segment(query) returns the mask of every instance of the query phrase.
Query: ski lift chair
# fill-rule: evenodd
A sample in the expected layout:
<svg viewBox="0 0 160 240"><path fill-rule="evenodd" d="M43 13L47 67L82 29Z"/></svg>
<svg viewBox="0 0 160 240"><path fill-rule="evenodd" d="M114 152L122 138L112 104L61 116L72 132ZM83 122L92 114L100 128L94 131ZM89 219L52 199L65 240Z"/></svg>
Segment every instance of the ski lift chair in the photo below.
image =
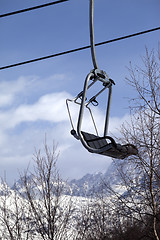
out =
<svg viewBox="0 0 160 240"><path fill-rule="evenodd" d="M66 102L70 120L72 127L71 133L76 139L80 140L83 145L89 152L103 155L108 156L114 158L123 159L131 155L137 155L138 152L135 146L131 144L121 145L122 144L117 144L113 138L107 135L109 119L110 107L112 91L112 86L114 83L114 81L108 77L106 73L98 68L95 51L94 35L93 18L93 4L94 0L90 0L90 34L91 52L92 60L94 68L87 76L84 85L83 91L78 94L74 99L67 99ZM99 105L96 99L105 89L109 89L108 97L108 101L107 105L103 137L99 136L96 124L95 123L91 109L88 104ZM85 108L89 110L93 124L96 132L96 136L95 134L82 131L82 122L85 118L84 113ZM79 114L77 125L77 129L75 130L71 114L69 107L69 102L72 102L76 104L80 105L80 109ZM92 97L87 102L87 91L98 81L102 82L102 87L100 91L99 91ZM89 81L93 81L90 83L89 85Z"/></svg>
<svg viewBox="0 0 160 240"><path fill-rule="evenodd" d="M84 85L83 91L78 94L74 99L67 99L66 102L69 115L72 127L71 133L76 139L80 140L83 145L89 152L103 155L119 159L123 159L131 155L137 155L138 152L135 146L131 144L121 145L122 144L117 144L113 138L109 136L107 136L109 117L111 99L112 91L112 86L115 82L113 80L108 78L107 74L101 70L97 69L91 71L87 76ZM107 89L109 90L107 106L106 113L104 128L104 132L103 136L99 136L96 124L90 107L88 105L92 103L94 106L98 105L97 98L101 93ZM86 132L82 130L82 123L85 117L84 112L84 108L88 109L92 119L96 134ZM80 105L80 109L79 114L77 125L77 130L75 130L69 107L69 102L72 102L76 104ZM102 88L94 96L87 100L87 91L98 81L102 82ZM90 83L89 85L89 81L93 81Z"/></svg>

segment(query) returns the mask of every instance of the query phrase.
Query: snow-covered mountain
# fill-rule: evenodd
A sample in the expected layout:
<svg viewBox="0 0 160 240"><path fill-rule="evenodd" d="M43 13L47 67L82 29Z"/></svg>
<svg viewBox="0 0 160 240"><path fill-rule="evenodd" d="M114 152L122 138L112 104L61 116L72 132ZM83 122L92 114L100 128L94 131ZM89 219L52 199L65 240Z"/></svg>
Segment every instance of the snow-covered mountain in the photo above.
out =
<svg viewBox="0 0 160 240"><path fill-rule="evenodd" d="M97 172L99 173L89 174L89 173L79 179L73 179L67 182L63 182L60 184L63 184L63 191L64 195L78 196L81 197L90 197L96 194L96 193L100 193L104 188L104 186L108 181L112 186L120 183L119 177L115 175L115 167L112 163L105 173ZM11 189L13 190L15 189L19 192L25 197L25 193L23 187L23 180L19 179L12 187ZM34 191L37 186L35 186L33 185ZM28 176L28 179L32 178L30 177L32 176Z"/></svg>
<svg viewBox="0 0 160 240"><path fill-rule="evenodd" d="M120 176L120 172L118 170L117 163L121 169L121 171L127 172L127 173L131 175L129 176L135 178L135 175L139 177L138 173L134 167L130 164L123 165L123 169L122 170L121 162L116 161L116 163L112 162L108 169L103 173L100 172L92 174L87 174L81 178L79 179L73 179L67 182L63 181L61 184L63 185L63 193L64 195L80 197L93 197L93 196L102 192L103 190L103 194L109 185L111 187L120 193L123 194L126 190ZM5 187L5 194L7 190L9 195L10 190L16 190L21 193L21 195L25 197L25 191L23 185L23 179L24 178L20 179L10 188L2 183L2 181L1 180L0 189L0 195L2 196L4 193L4 185ZM35 191L37 187L36 185L34 186L32 181L32 187ZM28 176L28 180L30 180L31 176Z"/></svg>
<svg viewBox="0 0 160 240"><path fill-rule="evenodd" d="M80 179L76 180L77 179L74 179L68 182L68 184L71 190L71 194L74 196L78 196L87 197L92 196L95 192L99 191L100 186L101 184L101 182L104 176L103 176L104 174L100 173L91 174L87 174ZM67 191L66 193L68 194Z"/></svg>
<svg viewBox="0 0 160 240"><path fill-rule="evenodd" d="M101 192L103 190L104 193L105 189L105 185L108 184L113 187L117 187L117 185L120 189L122 186L119 175L116 168L114 164L112 163L106 171L105 173L97 172L99 173L89 174L89 173L79 179L73 179L67 182L62 182L63 186L63 191L64 195L78 196L81 197L90 197L96 194ZM11 190L16 190L21 193L21 195L25 197L25 191L23 185L23 179L19 179L11 188L6 185L5 186L5 195L7 190L8 191L8 195ZM3 185L1 180L0 189L0 195L2 196L4 193L4 182ZM37 186L32 185L32 189L33 187L34 191ZM28 179L32 178L28 175Z"/></svg>
<svg viewBox="0 0 160 240"><path fill-rule="evenodd" d="M105 186L109 184L113 188L118 186L122 188L122 184L120 180L120 176L118 172L114 163L112 161L112 163L106 171L105 173L97 172L99 173L89 174L89 173L84 176L80 179L74 179L68 182L68 189L72 190L68 193L66 190L65 194L71 194L74 196L89 197L90 197L97 194L102 192L102 190L104 194L105 190Z"/></svg>
<svg viewBox="0 0 160 240"><path fill-rule="evenodd" d="M115 161L116 163L112 162L112 163L105 173L87 174L80 179L76 180L76 179L66 182L61 182L63 189L62 195L59 200L58 210L59 216L63 217L65 211L71 204L71 208L70 210L72 214L68 229L69 234L72 235L72 230L74 232L77 221L77 219L81 218L81 211L86 210L85 206L93 207L97 203L97 199L92 197L96 196L100 193L107 194L107 188L110 187L114 190L119 193L121 198L127 198L134 187L126 189L125 184L124 184L120 175L124 172L127 180L127 173L131 179L137 177L140 181L143 180L143 176L138 175L137 169L134 169L133 165L129 163L121 165L122 162ZM24 235L34 232L35 236L34 240L39 239L39 234L36 228L37 224L35 220L28 218L30 206L26 197L26 193L23 184L24 179L22 178L16 182L12 188L8 187L6 183L1 180L0 183L0 214L6 216L5 214L7 213L7 220L9 218L12 224L13 217L17 218L16 214L22 211L23 215L22 221L24 226L25 226L23 230ZM44 199L41 199L39 194L42 189L41 185L31 184L31 191L33 190L36 196L33 200L34 204L37 204L38 209L41 213L45 214L44 207ZM110 194L105 196L105 202L112 204L113 196L111 191ZM6 226L4 221L0 228L0 239L5 239L1 235L2 229L4 234ZM28 176L28 181L29 179L33 183L32 176ZM53 195L53 207L56 202L54 202L55 195ZM31 226L31 230L26 229ZM117 164L120 170L120 172L118 171ZM53 183L53 188L54 190L54 184L57 183ZM24 225L27 223L28 225Z"/></svg>

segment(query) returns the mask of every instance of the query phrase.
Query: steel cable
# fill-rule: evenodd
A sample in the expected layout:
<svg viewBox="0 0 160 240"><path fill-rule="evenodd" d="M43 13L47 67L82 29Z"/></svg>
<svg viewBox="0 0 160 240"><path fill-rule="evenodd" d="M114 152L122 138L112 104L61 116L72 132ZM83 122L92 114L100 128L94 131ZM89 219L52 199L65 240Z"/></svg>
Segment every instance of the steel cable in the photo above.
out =
<svg viewBox="0 0 160 240"><path fill-rule="evenodd" d="M86 46L85 46L69 50L62 52L57 53L46 56L41 57L21 62L19 62L12 64L0 67L0 70L2 70L19 66L35 62L40 61L47 59L56 57L73 53L87 49L88 49L92 46L88 45ZM138 36L152 32L159 30L160 30L160 27L156 27L158 28L155 28L139 32L128 35L123 36L113 39L111 39L106 41L100 42L95 44L95 46L99 46L111 43L122 40Z"/></svg>
<svg viewBox="0 0 160 240"><path fill-rule="evenodd" d="M3 14L0 14L0 18L9 17L7 16L15 15L17 14L26 12L41 8L42 8L53 5L61 3L66 1L70 1L68 0L59 0L57 1L56 1L40 5L39 5L32 7L24 9L18 10L16 11Z"/></svg>

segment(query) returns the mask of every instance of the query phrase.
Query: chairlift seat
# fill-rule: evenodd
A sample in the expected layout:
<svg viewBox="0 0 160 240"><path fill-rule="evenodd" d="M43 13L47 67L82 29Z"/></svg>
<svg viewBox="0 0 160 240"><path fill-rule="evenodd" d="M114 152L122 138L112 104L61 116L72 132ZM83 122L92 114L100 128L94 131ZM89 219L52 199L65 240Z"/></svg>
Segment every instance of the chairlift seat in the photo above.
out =
<svg viewBox="0 0 160 240"><path fill-rule="evenodd" d="M114 158L121 159L123 159L131 155L137 155L138 153L138 152L135 146L131 144L121 145L122 144L117 144L112 137L107 136L103 137L100 137L93 134L81 131L82 135L87 145L93 150L87 149L88 151L93 153L97 153L97 151L98 150L100 150L100 152L98 152L100 154ZM110 142L106 141L109 140Z"/></svg>

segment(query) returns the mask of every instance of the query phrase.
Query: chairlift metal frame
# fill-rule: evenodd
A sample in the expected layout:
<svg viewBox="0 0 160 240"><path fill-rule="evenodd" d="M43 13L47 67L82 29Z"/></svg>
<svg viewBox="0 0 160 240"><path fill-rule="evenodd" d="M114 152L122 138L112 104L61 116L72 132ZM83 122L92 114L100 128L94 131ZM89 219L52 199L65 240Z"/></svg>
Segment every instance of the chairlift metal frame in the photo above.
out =
<svg viewBox="0 0 160 240"><path fill-rule="evenodd" d="M95 149L93 149L87 145L82 133L82 125L84 114L84 108L88 109L89 112L92 120L96 135L99 136L98 130L91 108L88 106L92 103L95 107L98 103L96 99L99 95L107 89L108 89L108 99L106 112L104 128L103 133L103 137L107 136L109 120L110 107L111 103L112 91L112 84L114 84L113 80L109 78L107 74L103 71L96 69L97 70L92 70L87 76L85 80L83 91L80 92L75 98L71 99L67 99L66 102L68 112L72 128L71 133L74 137L81 140L82 144L86 147L88 151L93 152L95 152ZM79 117L78 118L77 127L76 131L75 129L70 110L69 106L69 102L73 102L79 105L80 105ZM87 92L97 81L101 81L102 83L102 88L92 97L88 100L87 97ZM97 149L95 153L99 153L102 151ZM93 81L90 83L88 82ZM108 138L111 139L111 137Z"/></svg>
<svg viewBox="0 0 160 240"><path fill-rule="evenodd" d="M137 151L136 147L131 144L121 145L122 144L117 144L113 138L107 135L108 133L109 118L110 112L111 101L112 93L112 85L115 85L114 81L110 78L108 76L105 71L99 69L97 64L95 52L94 34L93 21L93 4L94 0L90 0L90 34L91 50L92 60L94 68L87 76L85 80L83 90L75 98L71 99L67 99L66 102L68 112L72 128L71 133L77 140L80 140L83 145L89 152L94 153L100 154L108 156L115 158L123 159L128 156L133 155L137 155L138 151ZM104 127L103 131L103 135L104 136L100 137L98 131L91 109L89 106L91 103L96 106L98 103L96 99L104 90L108 89L108 98L106 112ZM85 108L88 109L95 129L96 135L82 131L82 124L84 117L84 112ZM69 102L72 102L81 106L80 107L76 131L75 129L70 110L69 106ZM92 97L88 101L87 96L87 91L99 80L102 84L102 88Z"/></svg>

